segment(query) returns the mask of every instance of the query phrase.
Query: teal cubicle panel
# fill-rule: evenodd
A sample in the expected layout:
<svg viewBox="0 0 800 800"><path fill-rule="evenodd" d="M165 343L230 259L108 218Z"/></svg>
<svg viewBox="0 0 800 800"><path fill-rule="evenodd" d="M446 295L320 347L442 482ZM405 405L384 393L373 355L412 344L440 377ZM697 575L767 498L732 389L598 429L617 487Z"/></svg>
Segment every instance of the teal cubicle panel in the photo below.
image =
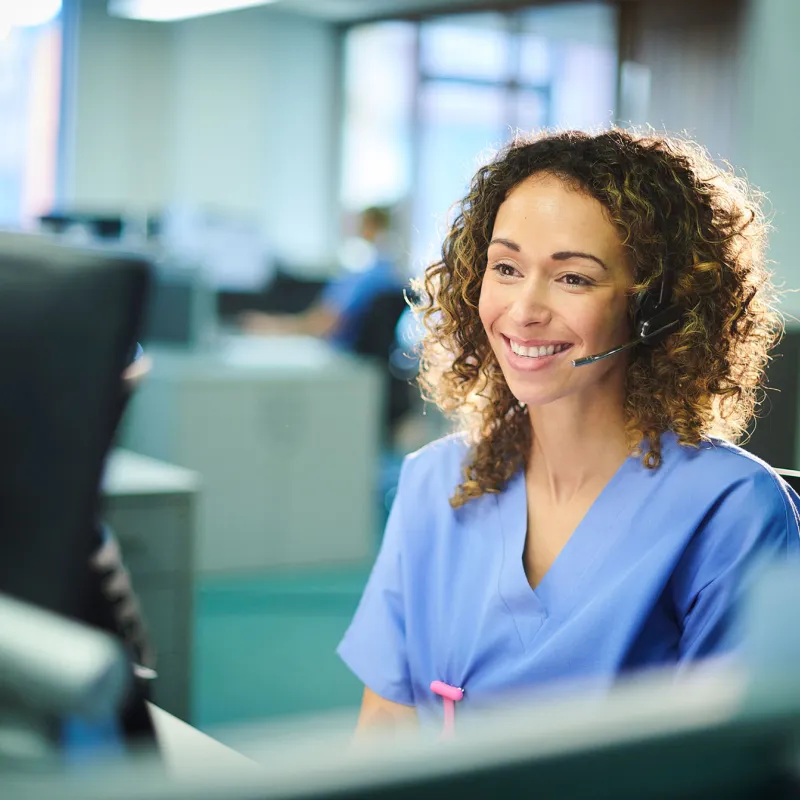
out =
<svg viewBox="0 0 800 800"><path fill-rule="evenodd" d="M338 659L335 650L355 610L368 575L368 567L359 568L314 570L269 576L205 579L197 590L193 690L193 725L203 728L339 709L358 708L363 687Z"/></svg>

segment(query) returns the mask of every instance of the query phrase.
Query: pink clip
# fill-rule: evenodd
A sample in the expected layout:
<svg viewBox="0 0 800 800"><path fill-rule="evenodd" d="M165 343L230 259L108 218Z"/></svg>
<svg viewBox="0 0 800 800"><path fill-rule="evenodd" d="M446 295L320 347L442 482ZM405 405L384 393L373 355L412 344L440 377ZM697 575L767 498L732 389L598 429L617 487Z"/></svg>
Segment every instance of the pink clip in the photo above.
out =
<svg viewBox="0 0 800 800"><path fill-rule="evenodd" d="M455 687L437 680L430 683L430 688L432 692L442 697L444 705L444 724L441 737L442 739L450 738L454 735L455 723L455 703L462 700L464 695L463 689Z"/></svg>

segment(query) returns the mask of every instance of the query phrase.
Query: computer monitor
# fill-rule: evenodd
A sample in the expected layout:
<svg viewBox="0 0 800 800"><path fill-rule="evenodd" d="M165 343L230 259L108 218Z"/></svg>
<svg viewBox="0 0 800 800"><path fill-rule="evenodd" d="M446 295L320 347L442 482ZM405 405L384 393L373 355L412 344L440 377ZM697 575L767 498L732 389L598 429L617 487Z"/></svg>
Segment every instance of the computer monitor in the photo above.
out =
<svg viewBox="0 0 800 800"><path fill-rule="evenodd" d="M343 800L482 800L486 798L535 797L539 800L676 800L680 798L795 798L800 794L798 776L800 719L797 694L787 696L781 707L752 704L751 676L731 664L721 664L677 684L672 675L654 676L622 686L601 699L581 696L554 698L542 694L477 719L449 742L422 741L417 737L377 738L363 745L320 732L309 724L304 737L297 729L257 752L262 771L235 763L208 771L199 759L188 774L164 776L145 761L125 763L57 781L60 800L312 800L319 798ZM17 800L47 796L48 783L20 780L7 788ZM191 752L182 759L191 764Z"/></svg>
<svg viewBox="0 0 800 800"><path fill-rule="evenodd" d="M0 784L4 774L59 761L65 752L62 727L64 720L81 720L84 726L106 730L113 726L131 681L130 666L121 644L108 634L0 593ZM99 744L108 752L109 737L96 737L92 749L96 754ZM112 744L119 744L121 738L114 736Z"/></svg>
<svg viewBox="0 0 800 800"><path fill-rule="evenodd" d="M611 688L592 684L543 686L527 696L508 699L501 707L460 714L455 738L441 741L417 731L376 733L353 743L351 715L337 724L327 717L260 729L248 725L238 736L228 729L225 743L254 759L257 765L211 752L179 723L173 730L161 729L160 737L176 773L167 777L147 761L131 761L57 782L59 800L295 800L321 798L372 800L505 798L534 796L539 800L620 800L696 798L798 798L800 789L800 628L787 610L800 604L800 565L783 562L766 568L749 592L745 644L739 653L698 663L679 673L669 669L627 675ZM46 785L23 781L7 788L16 799L46 796Z"/></svg>
<svg viewBox="0 0 800 800"><path fill-rule="evenodd" d="M95 547L102 469L123 407L121 375L138 332L146 297L149 268L144 260L106 251L69 247L42 236L0 232L0 592L77 620L83 619L90 591L87 580L90 557Z"/></svg>
<svg viewBox="0 0 800 800"><path fill-rule="evenodd" d="M154 260L149 304L142 327L143 344L147 348L165 348L183 350L198 350L213 344L216 330L216 320L215 295L200 264L183 261L174 256L163 255Z"/></svg>

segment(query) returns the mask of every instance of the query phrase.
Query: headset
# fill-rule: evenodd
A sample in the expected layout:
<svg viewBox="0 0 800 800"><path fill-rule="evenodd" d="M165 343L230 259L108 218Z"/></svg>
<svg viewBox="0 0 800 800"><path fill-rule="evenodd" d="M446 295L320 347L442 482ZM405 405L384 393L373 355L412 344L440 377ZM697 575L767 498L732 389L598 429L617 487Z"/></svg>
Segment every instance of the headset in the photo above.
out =
<svg viewBox="0 0 800 800"><path fill-rule="evenodd" d="M591 364L641 344L651 346L660 343L681 324L684 314L683 308L672 300L675 275L669 252L663 260L661 280L659 285L651 288L638 297L634 314L634 339L624 344L601 353L573 360L571 365L578 367ZM666 223L663 227L666 234Z"/></svg>

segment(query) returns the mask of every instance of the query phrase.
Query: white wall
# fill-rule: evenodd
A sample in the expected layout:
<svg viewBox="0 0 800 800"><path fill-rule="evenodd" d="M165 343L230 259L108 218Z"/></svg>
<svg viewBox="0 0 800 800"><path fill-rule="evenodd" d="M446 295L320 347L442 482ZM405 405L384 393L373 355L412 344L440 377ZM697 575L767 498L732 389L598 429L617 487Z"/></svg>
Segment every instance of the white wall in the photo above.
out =
<svg viewBox="0 0 800 800"><path fill-rule="evenodd" d="M270 122L280 116L276 109L267 109L265 83L270 71L265 33L259 14L248 12L202 18L175 26L175 68L173 170L175 199L217 206L240 213L261 215L268 212L262 203L264 183L266 179L266 144L263 138Z"/></svg>
<svg viewBox="0 0 800 800"><path fill-rule="evenodd" d="M339 240L338 193L337 181L341 106L337 99L340 94L337 35L321 24L284 17L283 23L273 25L269 49L270 62L273 66L267 86L267 107L280 123L267 125L265 132L268 175L264 187L270 209L270 229L276 242L280 242L285 256L293 261L292 254L302 256L303 252L332 252Z"/></svg>
<svg viewBox="0 0 800 800"><path fill-rule="evenodd" d="M82 207L116 210L158 206L170 193L171 153L167 144L172 138L172 32L170 28L146 23L121 21L107 16L103 0L85 0L81 3L78 20L75 86L73 90L74 103L74 136L69 185L65 187L66 199Z"/></svg>
<svg viewBox="0 0 800 800"><path fill-rule="evenodd" d="M105 0L82 0L77 42L75 133L73 163L64 199L87 208L140 211L175 203L207 206L246 217L260 223L279 257L313 268L331 261L338 227L335 210L335 148L332 141L339 128L334 101L337 86L335 30L322 23L264 7L169 25L112 19L105 12Z"/></svg>

